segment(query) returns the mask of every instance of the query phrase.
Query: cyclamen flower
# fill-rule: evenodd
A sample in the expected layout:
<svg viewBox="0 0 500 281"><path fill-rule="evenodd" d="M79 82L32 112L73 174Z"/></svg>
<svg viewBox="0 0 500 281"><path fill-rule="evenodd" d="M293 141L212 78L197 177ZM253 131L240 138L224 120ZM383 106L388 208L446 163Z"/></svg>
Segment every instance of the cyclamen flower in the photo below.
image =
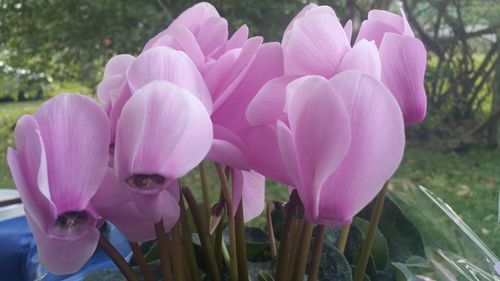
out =
<svg viewBox="0 0 500 281"><path fill-rule="evenodd" d="M333 10L329 7L310 4L303 9L290 24L283 37L282 43L285 57L285 73L291 75L302 75L315 74L320 75L328 79L341 72L352 69L357 69L370 74L383 82L397 99L403 113L406 126L422 122L426 113L426 96L423 82L426 64L426 51L422 42L414 37L413 33L404 15L400 16L386 11L374 10L370 11L367 19L362 24L354 48L350 47L351 27L342 28Z"/></svg>
<svg viewBox="0 0 500 281"><path fill-rule="evenodd" d="M122 186L130 191L137 208L152 223L157 223L162 219L178 217L179 212L177 191L172 191L171 185L177 185L177 179L183 176L200 163L206 156L212 143L213 131L209 115L203 104L189 91L170 82L158 80L145 85L137 90L125 105L117 125L115 155L115 167L118 179ZM172 226L176 219L168 223Z"/></svg>
<svg viewBox="0 0 500 281"><path fill-rule="evenodd" d="M373 199L385 183L396 170L403 156L405 140L403 118L397 102L387 89L372 76L355 70L350 70L337 75L330 80L317 76L307 76L296 79L283 86L263 88L249 107L247 113L248 120L256 125L267 126L275 132L282 161L288 175L288 179L297 190L305 207L306 215L309 221L329 225L338 225L349 223L354 215ZM268 106L263 110L258 106L268 102Z"/></svg>
<svg viewBox="0 0 500 281"><path fill-rule="evenodd" d="M110 128L108 119L102 109L90 98L75 94L61 94L44 103L34 115L25 115L18 121L15 131L16 150L9 148L7 158L14 181L23 201L27 219L35 237L41 262L51 272L57 274L70 274L79 270L95 251L99 237L99 232L97 227L99 216L95 211L90 201L96 192L104 176L108 162L108 148L110 137Z"/></svg>

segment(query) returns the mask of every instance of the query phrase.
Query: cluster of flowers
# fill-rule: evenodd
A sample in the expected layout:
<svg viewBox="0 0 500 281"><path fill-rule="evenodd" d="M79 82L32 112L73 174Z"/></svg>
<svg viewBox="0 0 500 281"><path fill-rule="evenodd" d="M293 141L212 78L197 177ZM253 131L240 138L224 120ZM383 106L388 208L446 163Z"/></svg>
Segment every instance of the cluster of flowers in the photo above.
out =
<svg viewBox="0 0 500 281"><path fill-rule="evenodd" d="M245 222L257 216L263 211L265 177L296 189L304 206L306 219L314 224L337 225L349 223L354 215L373 199L397 168L403 156L405 141L405 126L421 122L426 113L426 98L423 83L426 61L426 52L422 43L414 37L405 17L384 11L373 10L362 24L356 39L352 40L352 24L341 25L334 11L328 6L307 5L291 22L285 30L282 42L264 43L261 37L249 37L248 27L243 25L229 38L227 21L209 3L199 3L185 11L164 30L150 40L138 56L117 55L107 63L102 81L97 88L100 103L79 94L61 94L44 103L35 114L22 116L15 129L16 148L8 149L8 163L24 204L27 218L35 236L41 261L51 271L59 274L77 272L95 251L99 237L98 226L108 219L131 241L141 242L155 238L154 223L162 222L168 231L179 218L180 189L178 181L205 158L227 166L232 183L232 212L242 203Z"/></svg>

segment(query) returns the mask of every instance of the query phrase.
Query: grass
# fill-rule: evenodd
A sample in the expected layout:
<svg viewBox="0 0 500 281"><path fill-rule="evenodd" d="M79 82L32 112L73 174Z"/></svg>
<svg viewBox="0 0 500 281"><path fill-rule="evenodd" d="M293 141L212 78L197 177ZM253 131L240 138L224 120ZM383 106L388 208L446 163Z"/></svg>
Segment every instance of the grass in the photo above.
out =
<svg viewBox="0 0 500 281"><path fill-rule="evenodd" d="M442 153L436 148L431 148L413 145L407 148L405 158L394 178L410 182L414 184L422 184L449 203L455 210L487 244L495 252L500 253L500 226L497 221L498 201L500 181L500 149L492 150L486 150L481 147L477 147L465 154L449 153ZM22 103L0 103L0 188L14 188L5 159L5 153L8 146L14 146L12 130L17 119L23 114L33 112L42 102L26 102ZM266 191L268 199L286 199L286 189L270 183ZM199 195L200 191L196 186L198 181L197 174L194 173L187 177L184 183L195 187L193 191ZM217 196L217 183L212 180L210 185L213 192L211 199L215 200ZM209 167L210 172L214 174L213 167Z"/></svg>

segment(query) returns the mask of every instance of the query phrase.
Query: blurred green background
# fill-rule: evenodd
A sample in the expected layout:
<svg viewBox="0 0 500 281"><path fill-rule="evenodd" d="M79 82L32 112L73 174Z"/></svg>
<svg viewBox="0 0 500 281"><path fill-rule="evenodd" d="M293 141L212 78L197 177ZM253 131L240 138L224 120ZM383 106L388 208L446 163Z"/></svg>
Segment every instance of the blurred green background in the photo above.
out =
<svg viewBox="0 0 500 281"><path fill-rule="evenodd" d="M500 34L500 2L496 0L407 0L400 1L382 0L338 0L318 2L332 6L343 23L353 18L355 31L370 9L377 8L399 12L399 7L403 5L416 36L422 39L428 50L428 68L425 85L428 96L428 117L423 124L407 129L408 141L406 156L396 176L398 184L423 184L448 202L495 252L500 254L500 229L497 216L500 181L500 152L497 148L498 134L497 109L500 105L500 48L498 38ZM13 146L12 132L19 115L32 112L46 99L60 92L79 92L93 96L107 60L115 54L124 53L138 54L147 40L167 26L170 21L184 9L192 5L196 1L152 0L106 0L100 1L66 0L0 0L0 188L14 188L5 159L5 152L8 146ZM281 40L283 30L291 19L309 1L287 0L268 0L226 1L211 1L228 20L232 31L245 22L253 35L262 35L268 41ZM286 189L270 183L267 191L271 199L278 197L283 198ZM188 182L197 181L194 174Z"/></svg>

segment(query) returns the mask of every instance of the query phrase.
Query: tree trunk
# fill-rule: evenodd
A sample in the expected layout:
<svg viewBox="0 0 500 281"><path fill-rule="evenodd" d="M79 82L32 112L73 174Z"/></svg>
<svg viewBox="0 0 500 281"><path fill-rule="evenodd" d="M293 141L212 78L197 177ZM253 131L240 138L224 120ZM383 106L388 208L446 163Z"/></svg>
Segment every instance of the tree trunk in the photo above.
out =
<svg viewBox="0 0 500 281"><path fill-rule="evenodd" d="M500 60L497 59L495 67L495 74L493 82L493 96L492 101L491 112L500 107ZM498 144L499 120L498 118L491 123L488 132L487 146L492 148L496 148ZM500 42L500 28L498 28L496 34L496 40ZM500 56L500 43L497 48L497 56Z"/></svg>

